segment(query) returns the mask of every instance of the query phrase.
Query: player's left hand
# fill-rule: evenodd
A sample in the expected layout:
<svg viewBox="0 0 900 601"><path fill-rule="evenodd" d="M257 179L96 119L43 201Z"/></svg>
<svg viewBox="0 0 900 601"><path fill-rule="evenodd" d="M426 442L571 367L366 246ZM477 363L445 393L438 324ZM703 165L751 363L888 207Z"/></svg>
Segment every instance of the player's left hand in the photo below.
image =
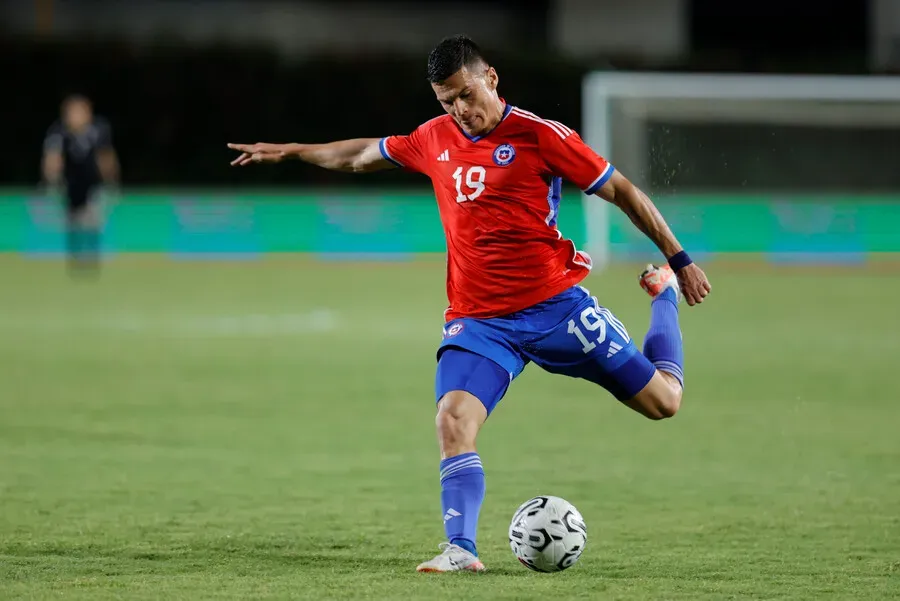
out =
<svg viewBox="0 0 900 601"><path fill-rule="evenodd" d="M711 292L711 286L706 275L701 268L694 263L692 263L679 270L676 274L683 294L688 305L692 306L703 301L703 299Z"/></svg>

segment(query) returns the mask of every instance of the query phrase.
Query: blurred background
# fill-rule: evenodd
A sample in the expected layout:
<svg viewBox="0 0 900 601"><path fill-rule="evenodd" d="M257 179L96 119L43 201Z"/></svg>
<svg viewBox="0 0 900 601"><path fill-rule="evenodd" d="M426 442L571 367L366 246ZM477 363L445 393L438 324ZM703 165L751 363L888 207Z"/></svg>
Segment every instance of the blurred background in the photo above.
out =
<svg viewBox="0 0 900 601"><path fill-rule="evenodd" d="M60 241L52 217L56 203L42 204L40 191L42 142L66 94L84 93L108 122L121 165L121 188L107 217L105 251L190 251L239 253L268 251L443 252L436 212L416 209L427 197L399 202L395 193L429 196L429 181L397 171L361 178L297 164L276 168L230 169L226 141L319 141L407 132L441 111L423 75L427 52L443 36L463 31L479 42L501 75L501 93L514 104L579 129L587 140L666 205L680 195L669 216L684 230L694 250L762 252L790 249L790 237L830 236L833 251L900 251L869 229L897 212L869 215L871 196L898 193L900 180L893 153L900 145L900 89L894 80L873 82L900 70L900 4L894 0L869 0L850 3L762 0L735 7L711 0L550 0L538 1L488 0L449 3L275 0L134 0L18 0L0 5L0 60L6 92L0 100L6 135L15 145L0 164L4 218L0 222L0 249L50 252ZM622 103L588 95L590 73L626 75L639 72L863 77L839 80L819 97L821 80L795 83L807 91L798 99L790 81L747 80L746 94L718 100L716 89L732 89L730 80L715 80L692 97L689 80ZM615 215L611 222L584 216L577 191L570 189L561 227L566 235L601 252L594 238L612 237L612 256L649 250ZM721 213L704 229L698 216L724 203L739 203L775 231L755 231L753 240L721 248L702 234L724 230ZM202 240L191 235L192 219L201 222ZM268 200L294 215L285 221ZM173 221L181 223L176 232L157 224ZM358 214L345 210L348 204L367 208Z"/></svg>
<svg viewBox="0 0 900 601"><path fill-rule="evenodd" d="M414 581L411 567L432 554L441 537L434 430L434 367L446 303L443 231L428 178L396 170L362 176L330 172L300 163L232 169L226 142L315 142L406 133L442 111L425 79L426 55L443 36L465 32L479 43L499 73L501 93L510 103L577 128L591 145L649 193L686 249L706 269L714 289L702 306L681 309L687 393L679 416L660 425L629 412L593 385L529 368L512 386L478 444L491 478L478 543L494 576L467 590L472 598L777 598L898 599L900 393L893 377L900 352L900 167L900 0L490 0L441 2L392 0L4 0L0 2L0 275L0 598L458 598L462 580L446 586ZM558 222L561 233L592 253L596 267L584 284L627 325L639 347L649 324L648 300L635 281L643 264L663 259L622 213L566 184ZM550 490L580 508L592 532L588 550L567 579L530 578L509 553L506 530L513 510L525 499ZM101 212L68 229L63 186L48 185L46 152L60 151L60 104L72 92L91 99L98 126L65 144L103 147ZM67 271L67 247L100 244L100 270Z"/></svg>

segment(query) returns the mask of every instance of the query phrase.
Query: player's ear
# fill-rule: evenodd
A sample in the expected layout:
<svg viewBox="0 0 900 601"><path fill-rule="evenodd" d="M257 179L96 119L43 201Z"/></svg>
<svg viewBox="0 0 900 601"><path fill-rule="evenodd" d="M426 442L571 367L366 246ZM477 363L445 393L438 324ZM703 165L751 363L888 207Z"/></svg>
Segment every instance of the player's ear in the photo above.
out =
<svg viewBox="0 0 900 601"><path fill-rule="evenodd" d="M499 79L498 75L493 66L487 68L486 75L486 81L487 79L489 89L492 91L496 90L498 85Z"/></svg>

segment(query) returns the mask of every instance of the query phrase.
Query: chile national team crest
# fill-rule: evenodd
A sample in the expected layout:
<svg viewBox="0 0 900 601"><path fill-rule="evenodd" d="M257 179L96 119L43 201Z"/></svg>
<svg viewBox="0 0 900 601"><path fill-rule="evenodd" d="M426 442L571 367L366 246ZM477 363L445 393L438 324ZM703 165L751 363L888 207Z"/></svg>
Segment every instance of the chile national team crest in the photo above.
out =
<svg viewBox="0 0 900 601"><path fill-rule="evenodd" d="M447 338L455 336L461 332L463 328L463 324L459 323L454 323L448 327L443 329L443 337Z"/></svg>
<svg viewBox="0 0 900 601"><path fill-rule="evenodd" d="M499 166L507 166L513 161L516 155L514 147L509 144L501 144L493 151L493 161Z"/></svg>

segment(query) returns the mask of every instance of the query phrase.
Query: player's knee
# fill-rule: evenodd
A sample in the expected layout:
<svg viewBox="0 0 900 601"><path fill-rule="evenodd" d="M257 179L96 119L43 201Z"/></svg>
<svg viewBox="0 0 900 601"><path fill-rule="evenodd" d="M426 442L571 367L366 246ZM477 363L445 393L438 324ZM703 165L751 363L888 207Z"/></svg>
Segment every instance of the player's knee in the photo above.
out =
<svg viewBox="0 0 900 601"><path fill-rule="evenodd" d="M456 439L463 438L476 424L476 419L472 411L467 408L465 402L460 402L455 393L447 393L440 402L435 420L438 432L441 437L447 439Z"/></svg>
<svg viewBox="0 0 900 601"><path fill-rule="evenodd" d="M664 419L674 417L680 408L681 402L681 394L674 393L668 395L661 400L657 407L658 416L657 419Z"/></svg>
<svg viewBox="0 0 900 601"><path fill-rule="evenodd" d="M673 417L680 409L682 397L682 388L680 383L675 377L663 372L657 372L645 388L630 401L629 406L641 413L648 418L654 420L661 420Z"/></svg>
<svg viewBox="0 0 900 601"><path fill-rule="evenodd" d="M482 403L475 397L469 393L462 391L453 391L446 394L439 403L435 420L438 437L441 443L442 453L446 456L452 456L461 452L467 452L472 450L479 430L486 417L486 411Z"/></svg>
<svg viewBox="0 0 900 601"><path fill-rule="evenodd" d="M675 384L669 384L668 386L662 387L655 391L651 398L651 410L648 415L652 419L659 420L674 417L680 408L682 397L682 391L679 385Z"/></svg>

